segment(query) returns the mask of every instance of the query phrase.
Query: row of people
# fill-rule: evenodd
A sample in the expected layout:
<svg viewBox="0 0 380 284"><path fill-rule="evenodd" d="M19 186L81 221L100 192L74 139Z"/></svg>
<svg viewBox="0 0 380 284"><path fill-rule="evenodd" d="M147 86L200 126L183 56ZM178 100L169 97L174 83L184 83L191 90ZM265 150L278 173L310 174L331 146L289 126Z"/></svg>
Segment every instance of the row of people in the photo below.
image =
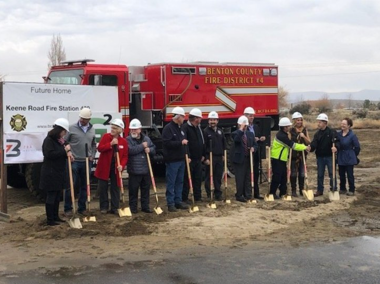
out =
<svg viewBox="0 0 380 284"><path fill-rule="evenodd" d="M149 206L150 178L146 155L155 153L155 146L147 135L142 133L140 120L135 119L129 124L130 133L126 139L121 136L125 126L121 119L111 120L111 132L103 135L97 149L95 140L95 130L90 122L91 110L85 107L80 111L78 122L69 126L67 119L58 119L43 143L44 161L41 174L41 188L47 192L46 209L48 224L55 224L60 220L58 213L60 190L65 189L64 214L69 217L72 213L72 204L64 170L67 157L71 159L74 182L80 182L78 204L78 212L83 214L86 209L87 190L86 185L86 157L89 157L90 169L97 150L100 154L95 174L98 179L99 205L102 213L116 213L120 202L120 173L127 165L129 176L129 203L132 213L138 213L138 189L141 188L141 208L143 212L153 213ZM188 122L184 123L186 113L182 107L175 107L172 112L172 121L165 126L162 133L163 147L163 154L166 166L166 199L169 213L182 209L188 209L189 183L185 175L185 152L189 155L191 174L193 178L194 195L195 201L202 201L202 163L206 165L206 174L205 187L208 199L210 197L210 148L213 153L213 179L216 200L222 200L221 182L223 173L224 151L227 147L223 130L217 126L219 118L217 112L210 112L208 116L208 125L203 131L200 127L203 113L197 108L190 110ZM297 151L316 151L318 167L318 188L316 196L323 194L323 185L324 167L327 166L331 177L331 154L341 147L342 151L338 152L339 171L341 175L341 191L345 190L344 174L347 173L350 187L350 193L354 192L353 166L354 160L347 162L348 152L350 160L353 157L350 150L354 149L355 159L360 150L360 146L355 135L351 131L352 122L349 118L342 121L342 131L338 134L327 126L328 117L324 113L318 116L318 130L311 142L306 129L303 125L303 116L297 112L293 116L293 128L288 118L280 119L280 129L274 140L271 153L271 160L273 171L273 180L270 191L274 195L279 186L281 195L286 194L286 163L290 147ZM260 199L258 180L259 174L258 166L260 158L257 144L265 141L265 136L261 135L253 122L255 113L253 107L247 107L244 111L244 115L238 119L238 129L232 133L233 145L230 158L234 167L236 184L236 200L244 202L252 198L252 191L249 183L250 175L249 150L254 154L254 183L253 198ZM304 184L303 164L299 154L293 156L291 183L293 196L296 196L296 182L298 174L299 190L302 191ZM111 203L108 199L108 180L112 183L110 187ZM119 164L115 156L115 146L118 150ZM331 143L337 143L333 148ZM342 144L338 141L347 141Z"/></svg>

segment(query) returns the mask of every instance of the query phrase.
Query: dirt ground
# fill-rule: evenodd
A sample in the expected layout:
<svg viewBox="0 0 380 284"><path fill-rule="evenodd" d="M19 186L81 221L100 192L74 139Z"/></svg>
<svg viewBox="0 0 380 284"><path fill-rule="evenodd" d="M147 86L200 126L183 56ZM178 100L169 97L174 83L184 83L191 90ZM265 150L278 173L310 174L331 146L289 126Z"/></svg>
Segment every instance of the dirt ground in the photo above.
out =
<svg viewBox="0 0 380 284"><path fill-rule="evenodd" d="M59 226L49 227L45 225L44 205L35 200L26 189L8 189L8 206L11 219L9 223L0 222L0 275L8 275L16 271L39 270L86 265L96 265L113 262L123 262L130 258L141 259L148 257L158 258L166 254L175 254L182 250L190 254L206 247L216 249L242 247L253 244L262 247L286 246L291 247L303 246L311 242L332 242L355 236L380 234L380 178L379 174L380 162L380 144L373 141L373 137L380 135L380 130L356 130L363 150L360 155L361 162L355 169L357 192L355 197L341 196L341 201L329 202L327 190L325 196L316 198L312 203L301 197L295 198L291 201L259 202L255 204L244 204L233 200L234 178L229 178L228 191L232 204L217 202L217 209L207 208L207 202L197 203L201 212L191 213L184 211L173 213L166 212L164 193L164 180L157 180L160 205L165 212L161 215L141 213L136 214L132 217L121 218L114 215L101 215L98 209L98 200L94 199L91 204L94 208L92 215L96 216L97 222L85 222L80 230L71 228L65 223ZM308 161L310 188L316 189L316 170L315 155L310 153ZM265 181L260 187L261 194L267 193L268 185ZM150 206L155 204L153 195ZM325 178L325 185L329 184Z"/></svg>

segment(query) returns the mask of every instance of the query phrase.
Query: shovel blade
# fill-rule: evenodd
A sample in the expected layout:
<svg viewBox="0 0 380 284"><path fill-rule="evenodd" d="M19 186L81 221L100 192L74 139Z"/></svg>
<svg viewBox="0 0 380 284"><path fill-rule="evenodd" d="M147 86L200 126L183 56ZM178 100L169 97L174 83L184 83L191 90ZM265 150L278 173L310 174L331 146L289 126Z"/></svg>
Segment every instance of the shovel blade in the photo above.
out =
<svg viewBox="0 0 380 284"><path fill-rule="evenodd" d="M132 215L132 214L129 207L124 208L122 209L123 208L118 209L119 218L120 217L127 217L125 216L131 217Z"/></svg>
<svg viewBox="0 0 380 284"><path fill-rule="evenodd" d="M313 190L303 190L302 193L305 199L307 199L309 201L313 201L314 199L314 195Z"/></svg>
<svg viewBox="0 0 380 284"><path fill-rule="evenodd" d="M251 204L255 204L258 202L254 199L251 199L247 201L247 203Z"/></svg>
<svg viewBox="0 0 380 284"><path fill-rule="evenodd" d="M266 194L264 197L264 201L269 202L274 201L274 197L273 194Z"/></svg>
<svg viewBox="0 0 380 284"><path fill-rule="evenodd" d="M227 204L231 204L231 200L227 199L222 201Z"/></svg>
<svg viewBox="0 0 380 284"><path fill-rule="evenodd" d="M194 207L190 207L189 212L192 213L200 211L199 210L198 206L192 206Z"/></svg>
<svg viewBox="0 0 380 284"><path fill-rule="evenodd" d="M87 216L89 217L84 217L83 220L83 222L96 222L96 217L94 216Z"/></svg>
<svg viewBox="0 0 380 284"><path fill-rule="evenodd" d="M208 208L215 209L217 208L215 203L211 203L207 205Z"/></svg>
<svg viewBox="0 0 380 284"><path fill-rule="evenodd" d="M71 228L80 229L82 228L82 225L79 218L70 218L68 222Z"/></svg>
<svg viewBox="0 0 380 284"><path fill-rule="evenodd" d="M285 195L281 198L285 201L292 201L292 199L290 195Z"/></svg>
<svg viewBox="0 0 380 284"><path fill-rule="evenodd" d="M162 209L159 207L155 207L154 210L157 215L159 215L163 213Z"/></svg>
<svg viewBox="0 0 380 284"><path fill-rule="evenodd" d="M329 197L330 201L339 201L340 199L339 191L333 191L335 192L330 191L329 193Z"/></svg>

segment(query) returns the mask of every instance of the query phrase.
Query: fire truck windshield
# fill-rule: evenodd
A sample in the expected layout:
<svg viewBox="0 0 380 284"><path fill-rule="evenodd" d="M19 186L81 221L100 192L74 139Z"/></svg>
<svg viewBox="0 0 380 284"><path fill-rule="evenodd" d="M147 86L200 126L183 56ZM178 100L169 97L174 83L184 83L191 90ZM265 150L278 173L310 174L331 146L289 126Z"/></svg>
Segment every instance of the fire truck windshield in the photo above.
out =
<svg viewBox="0 0 380 284"><path fill-rule="evenodd" d="M77 69L75 70L69 70L51 71L50 75L49 76L48 83L55 84L69 84L78 85L80 84L82 79L83 71L82 69Z"/></svg>

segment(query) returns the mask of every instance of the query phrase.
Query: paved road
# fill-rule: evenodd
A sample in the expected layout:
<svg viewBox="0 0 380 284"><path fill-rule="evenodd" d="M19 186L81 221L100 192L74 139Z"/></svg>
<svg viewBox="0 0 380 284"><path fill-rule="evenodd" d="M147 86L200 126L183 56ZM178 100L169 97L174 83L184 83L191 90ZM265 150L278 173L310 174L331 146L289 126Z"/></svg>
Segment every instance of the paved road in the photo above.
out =
<svg viewBox="0 0 380 284"><path fill-rule="evenodd" d="M228 249L224 251L217 251L207 248L192 255L182 254L173 255L169 258L122 263L111 263L98 267L78 268L80 269L63 268L53 271L46 271L42 275L41 270L24 274L7 275L0 278L0 283L26 283L30 284L39 283L82 283L100 284L145 283L173 283L177 284L208 283L285 283L319 283L323 284L338 283L351 284L349 283L375 284L380 283L380 239L368 237L362 237L340 243L322 244L298 248L262 249L258 250L248 246L243 249Z"/></svg>

